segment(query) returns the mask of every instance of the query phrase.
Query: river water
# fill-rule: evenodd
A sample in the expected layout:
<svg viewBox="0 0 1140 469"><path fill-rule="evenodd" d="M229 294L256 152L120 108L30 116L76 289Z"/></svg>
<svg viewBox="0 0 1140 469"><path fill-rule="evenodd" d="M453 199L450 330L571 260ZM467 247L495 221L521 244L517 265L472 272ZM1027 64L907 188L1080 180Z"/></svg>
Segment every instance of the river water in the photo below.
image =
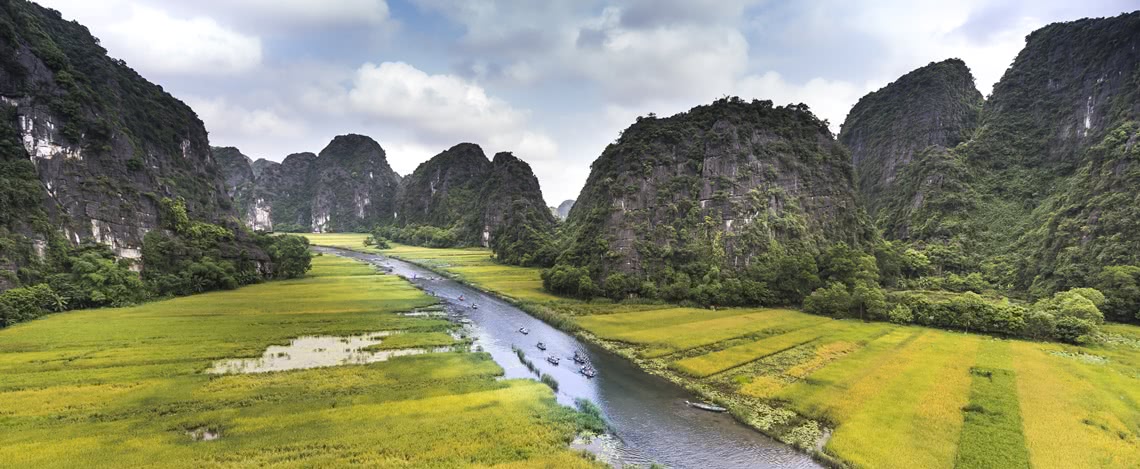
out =
<svg viewBox="0 0 1140 469"><path fill-rule="evenodd" d="M511 347L519 347L541 371L555 378L560 386L556 396L560 403L572 406L577 398L588 398L601 408L616 438L595 442L588 448L613 466L658 464L678 468L813 468L821 467L807 456L736 421L726 414L717 414L689 407L684 401L699 399L674 383L642 371L629 361L559 330L527 314L509 303L410 263L378 255L321 247L317 251L363 260L402 276L438 297L454 320L470 319L464 322L465 333L504 369L507 378L536 378L521 362ZM587 355L598 375L590 380L578 372L578 367L570 358L575 351ZM544 360L549 355L560 357L562 362L556 366ZM548 347L545 353L535 347L541 341ZM517 331L524 327L530 330L526 336Z"/></svg>

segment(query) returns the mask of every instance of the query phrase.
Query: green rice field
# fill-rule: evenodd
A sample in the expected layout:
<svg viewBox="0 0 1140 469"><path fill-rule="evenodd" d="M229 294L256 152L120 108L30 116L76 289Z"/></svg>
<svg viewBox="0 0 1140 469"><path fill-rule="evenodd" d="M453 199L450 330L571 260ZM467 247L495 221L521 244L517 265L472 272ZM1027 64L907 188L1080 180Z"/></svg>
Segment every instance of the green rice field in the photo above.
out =
<svg viewBox="0 0 1140 469"><path fill-rule="evenodd" d="M216 360L261 356L268 346L288 344L293 337L317 335L343 336L380 331L393 332L377 349L448 345L452 342L447 321L395 314L432 304L433 300L397 277L380 275L366 264L332 256L316 256L309 276L123 308L63 312L0 331L0 467L260 467L594 467L596 463L567 447L579 429L574 412L557 404L549 387L531 380L498 380L503 371L486 354L456 351L404 356L376 363L251 374L206 374Z"/></svg>
<svg viewBox="0 0 1140 469"><path fill-rule="evenodd" d="M856 467L895 468L1140 468L1140 328L1126 325L1106 325L1107 342L1086 347L1005 339L909 326L829 319L789 310L744 308L709 310L660 305L591 303L560 299L541 292L539 270L496 265L484 249L435 249L395 246L388 254L454 274L485 289L498 292L531 308L542 308L583 329L585 336L638 362L642 367L683 383L726 406L745 421L791 442L787 412L821 422L833 429L822 450L824 454ZM363 235L336 235L334 241L355 249L362 248ZM334 240L326 235L309 238L319 245Z"/></svg>

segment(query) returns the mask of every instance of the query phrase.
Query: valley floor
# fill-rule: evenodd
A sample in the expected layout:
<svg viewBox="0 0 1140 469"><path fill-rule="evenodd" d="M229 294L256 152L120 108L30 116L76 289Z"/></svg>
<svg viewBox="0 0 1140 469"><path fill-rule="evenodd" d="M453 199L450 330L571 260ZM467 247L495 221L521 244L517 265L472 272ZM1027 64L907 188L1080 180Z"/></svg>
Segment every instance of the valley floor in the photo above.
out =
<svg viewBox="0 0 1140 469"><path fill-rule="evenodd" d="M379 275L367 264L331 256L317 256L308 277L122 308L65 312L0 331L0 465L8 467L118 467L313 466L424 467L592 467L596 464L567 447L578 430L572 411L557 404L549 387L531 380L499 380L503 370L485 354L460 351L405 356L378 363L268 373L215 375L207 373L218 360L261 356L269 345L285 345L298 336L323 335L343 336L388 331L400 339L378 347L437 346L450 340L448 322L396 314L432 304L434 300L398 277Z"/></svg>
<svg viewBox="0 0 1140 469"><path fill-rule="evenodd" d="M730 408L738 418L785 441L811 449L812 442L825 440L812 419L834 429L823 450L826 455L863 468L973 468L978 467L1097 468L1140 467L1140 327L1120 325L1105 326L1110 342L1088 347L1010 340L917 327L824 318L790 310L740 308L712 310L656 305L589 303L551 296L542 290L539 270L494 264L484 249L431 249L396 245L383 253L453 274L462 280L505 297L565 328L581 328L579 334L631 359L648 370L675 380ZM367 251L361 235L313 235L309 239L317 244Z"/></svg>

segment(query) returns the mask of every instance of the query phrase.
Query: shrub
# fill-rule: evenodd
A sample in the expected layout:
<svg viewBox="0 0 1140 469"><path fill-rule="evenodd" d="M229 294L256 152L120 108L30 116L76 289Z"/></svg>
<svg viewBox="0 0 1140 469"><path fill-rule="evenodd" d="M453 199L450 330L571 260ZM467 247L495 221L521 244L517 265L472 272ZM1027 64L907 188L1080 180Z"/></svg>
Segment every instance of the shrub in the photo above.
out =
<svg viewBox="0 0 1140 469"><path fill-rule="evenodd" d="M1073 316L1061 316L1056 321L1055 331L1054 335L1056 339L1075 344L1086 344L1092 342L1098 329L1096 324L1092 321Z"/></svg>
<svg viewBox="0 0 1140 469"><path fill-rule="evenodd" d="M364 246L371 246L383 250L388 249L392 249L388 239L383 236L379 231L374 231L369 237L364 240Z"/></svg>
<svg viewBox="0 0 1140 469"><path fill-rule="evenodd" d="M558 382L554 378L548 374L543 373L540 378L541 382L547 385L556 393L558 392L559 386Z"/></svg>
<svg viewBox="0 0 1140 469"><path fill-rule="evenodd" d="M888 318L890 322L897 324L909 324L913 322L914 316L910 308L904 304L896 304L888 313Z"/></svg>
<svg viewBox="0 0 1140 469"><path fill-rule="evenodd" d="M631 294L637 291L637 281L624 273L615 273L607 277L603 284L604 291L606 296L616 301L626 298Z"/></svg>
<svg viewBox="0 0 1140 469"><path fill-rule="evenodd" d="M1104 316L1100 311L1097 305L1105 303L1105 296L1097 290L1089 288L1076 288L1067 291L1055 293L1052 298L1039 300L1035 307L1051 314L1059 319L1065 317L1072 317L1088 321L1094 324L1103 324Z"/></svg>
<svg viewBox="0 0 1140 469"><path fill-rule="evenodd" d="M1105 315L1115 320L1122 321L1135 321L1140 320L1140 267L1128 265L1105 267L1097 277L1096 286L1105 296L1104 304L1101 308Z"/></svg>
<svg viewBox="0 0 1140 469"><path fill-rule="evenodd" d="M811 293L804 301L804 309L809 313L833 317L843 317L850 312L853 302L851 295L843 284L837 282L833 282L826 287L820 288Z"/></svg>
<svg viewBox="0 0 1140 469"><path fill-rule="evenodd" d="M0 294L0 312L3 316L0 320L5 326L25 321L32 320L51 312L63 311L66 307L66 303L63 298L58 295L46 284L38 284L33 286L11 289Z"/></svg>

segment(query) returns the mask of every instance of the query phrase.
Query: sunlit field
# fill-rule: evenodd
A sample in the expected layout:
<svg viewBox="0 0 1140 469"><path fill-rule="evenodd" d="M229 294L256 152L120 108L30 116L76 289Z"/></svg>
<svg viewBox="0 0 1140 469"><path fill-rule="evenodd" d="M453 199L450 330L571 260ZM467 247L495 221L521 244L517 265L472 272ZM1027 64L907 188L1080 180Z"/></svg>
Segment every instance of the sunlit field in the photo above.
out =
<svg viewBox="0 0 1140 469"><path fill-rule="evenodd" d="M823 452L860 467L917 468L1037 467L1041 468L1140 467L1140 327L1107 325L1108 343L1087 347L1010 340L916 327L823 318L789 310L759 309L704 310L667 305L601 304L555 299L541 291L540 270L495 265L486 249L434 249L397 246L386 253L460 276L469 282L565 317L605 346L636 359L643 367L694 387L739 415L782 438L779 423L788 409L834 428ZM353 242L345 235L335 235L345 242Z"/></svg>
<svg viewBox="0 0 1140 469"><path fill-rule="evenodd" d="M540 275L541 269L499 265L491 259L489 250L480 248L452 249L436 249L402 245L393 243L393 248L382 253L433 268L444 269L461 280L486 290L494 291L517 300L534 301L563 300L548 293L543 290ZM363 244L368 235L360 234L305 234L312 244L335 247L365 252L382 252Z"/></svg>
<svg viewBox="0 0 1140 469"><path fill-rule="evenodd" d="M308 277L157 302L130 308L75 311L53 315L0 331L0 467L162 466L166 467L277 466L306 467L448 467L510 465L549 467L588 467L595 464L567 447L578 430L572 411L557 405L549 388L533 380L496 380L503 372L487 355L457 351L401 357L378 363L255 374L212 375L205 373L216 360L260 356L267 346L305 335L347 335L379 331L399 331L377 349L451 345L450 324L442 320L400 316L395 313L433 304L431 299L397 277L380 275L366 264L332 256L318 256Z"/></svg>

